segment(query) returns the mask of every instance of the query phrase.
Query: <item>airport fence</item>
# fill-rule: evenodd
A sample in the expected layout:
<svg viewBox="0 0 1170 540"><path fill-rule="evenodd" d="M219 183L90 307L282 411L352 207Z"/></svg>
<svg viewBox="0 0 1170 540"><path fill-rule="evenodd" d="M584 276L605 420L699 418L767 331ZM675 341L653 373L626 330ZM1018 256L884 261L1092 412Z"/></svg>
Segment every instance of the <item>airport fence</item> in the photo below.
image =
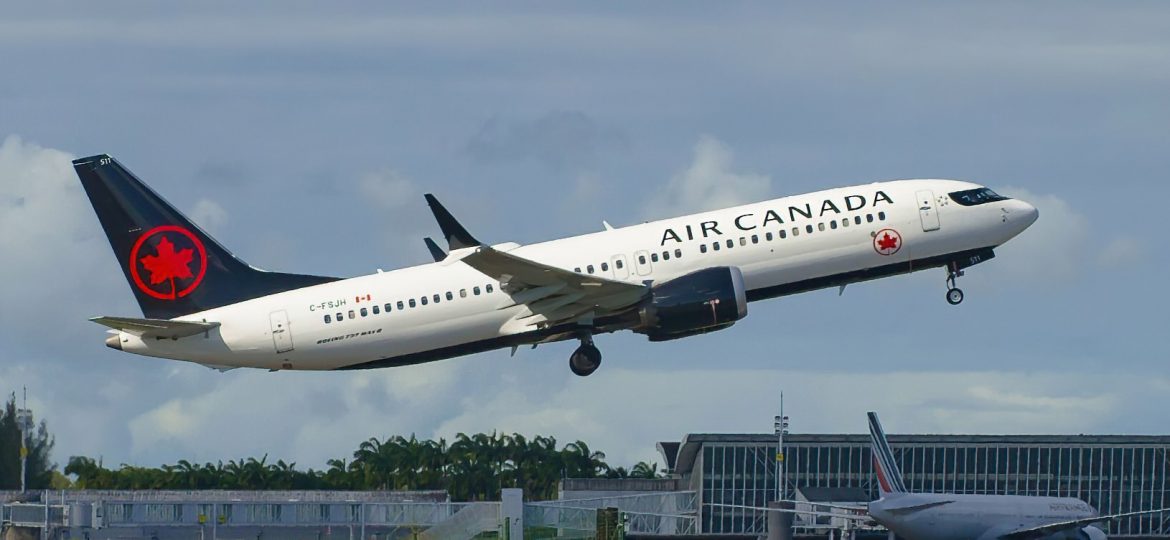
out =
<svg viewBox="0 0 1170 540"><path fill-rule="evenodd" d="M534 502L525 505L524 516L526 527L541 527L572 531L596 532L597 528L597 510L605 508L617 508L622 515L627 532L654 535L684 535L697 533L697 496L695 491L682 491L574 499Z"/></svg>

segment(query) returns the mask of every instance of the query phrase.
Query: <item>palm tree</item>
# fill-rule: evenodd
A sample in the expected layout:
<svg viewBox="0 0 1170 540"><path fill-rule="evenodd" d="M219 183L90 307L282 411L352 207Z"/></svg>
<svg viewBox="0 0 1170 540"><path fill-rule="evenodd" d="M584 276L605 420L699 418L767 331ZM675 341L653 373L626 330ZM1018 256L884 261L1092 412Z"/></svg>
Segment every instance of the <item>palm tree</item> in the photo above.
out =
<svg viewBox="0 0 1170 540"><path fill-rule="evenodd" d="M648 464L642 460L636 464L630 472L629 477L634 478L652 479L661 477L659 472L657 463L652 463Z"/></svg>
<svg viewBox="0 0 1170 540"><path fill-rule="evenodd" d="M245 460L229 460L227 464L221 468L220 485L220 489L248 489L245 483Z"/></svg>
<svg viewBox="0 0 1170 540"><path fill-rule="evenodd" d="M630 471L623 467L618 467L609 469L605 475L606 478L610 478L621 479L630 478L633 476Z"/></svg>
<svg viewBox="0 0 1170 540"><path fill-rule="evenodd" d="M100 464L91 458L83 456L74 456L70 458L68 463L64 470L65 475L75 475L77 478L75 485L78 489L104 489L108 486L102 485L102 473L105 471Z"/></svg>
<svg viewBox="0 0 1170 540"><path fill-rule="evenodd" d="M361 468L363 475L363 484L364 488L383 489L392 489L393 461L388 458L391 453L391 440L384 443L374 436L359 445L358 449L353 453L354 463Z"/></svg>
<svg viewBox="0 0 1170 540"><path fill-rule="evenodd" d="M340 490L357 489L355 484L357 467L347 463L345 459L332 459L327 462L329 468L324 474L324 483L327 489Z"/></svg>
<svg viewBox="0 0 1170 540"><path fill-rule="evenodd" d="M606 471L605 456L604 452L592 452L585 442L579 440L565 445L562 454L565 459L565 473L567 477L584 478L594 478Z"/></svg>
<svg viewBox="0 0 1170 540"><path fill-rule="evenodd" d="M171 467L169 471L171 477L170 484L173 486L194 490L206 488L203 482L205 476L204 471L199 464L194 464L184 459L177 462L175 466ZM164 471L167 467L168 466L164 466Z"/></svg>
<svg viewBox="0 0 1170 540"><path fill-rule="evenodd" d="M291 463L287 463L279 459L276 463L266 467L267 479L268 483L265 489L277 489L286 490L293 489L294 484L298 483L298 477L302 474L295 470L295 462Z"/></svg>

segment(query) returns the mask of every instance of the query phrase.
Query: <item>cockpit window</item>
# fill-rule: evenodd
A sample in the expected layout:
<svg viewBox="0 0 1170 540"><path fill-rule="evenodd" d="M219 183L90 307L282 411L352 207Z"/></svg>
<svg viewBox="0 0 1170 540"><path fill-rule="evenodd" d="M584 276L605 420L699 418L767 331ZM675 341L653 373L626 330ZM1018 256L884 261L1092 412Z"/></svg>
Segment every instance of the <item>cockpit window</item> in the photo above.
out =
<svg viewBox="0 0 1170 540"><path fill-rule="evenodd" d="M998 194L989 188L978 188L974 189L949 193L950 198L962 206L972 206L984 204L997 201L1008 200L1009 198Z"/></svg>

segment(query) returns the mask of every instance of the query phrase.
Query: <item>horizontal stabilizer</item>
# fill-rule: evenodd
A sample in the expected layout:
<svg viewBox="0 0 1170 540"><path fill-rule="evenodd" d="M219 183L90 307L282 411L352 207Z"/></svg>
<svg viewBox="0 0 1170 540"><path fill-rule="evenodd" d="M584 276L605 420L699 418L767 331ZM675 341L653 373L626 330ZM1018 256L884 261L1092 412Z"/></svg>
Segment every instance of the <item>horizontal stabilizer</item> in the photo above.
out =
<svg viewBox="0 0 1170 540"><path fill-rule="evenodd" d="M160 339L177 339L205 333L220 326L220 322L205 322L114 317L96 317L89 320L101 325L137 336L143 339L153 338Z"/></svg>

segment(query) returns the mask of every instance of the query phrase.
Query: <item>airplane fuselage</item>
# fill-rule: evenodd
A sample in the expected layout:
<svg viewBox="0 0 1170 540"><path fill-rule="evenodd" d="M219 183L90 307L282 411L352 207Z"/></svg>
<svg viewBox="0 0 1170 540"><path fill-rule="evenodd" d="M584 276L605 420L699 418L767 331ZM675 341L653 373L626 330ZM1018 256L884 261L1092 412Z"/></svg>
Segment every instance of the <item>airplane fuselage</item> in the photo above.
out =
<svg viewBox="0 0 1170 540"><path fill-rule="evenodd" d="M869 504L869 515L884 526L906 540L992 540L1010 532L1062 522L1080 520L1097 516L1097 512L1089 505L1074 498L991 495L917 494L906 494L880 499ZM1072 529L1036 537L1054 540L1090 538L1100 530L1090 527Z"/></svg>
<svg viewBox="0 0 1170 540"><path fill-rule="evenodd" d="M947 193L980 188L977 184L947 180L904 180L833 189L528 245L500 244L495 249L547 265L630 283L662 283L701 269L719 266L739 267L749 300L759 300L942 266L966 267L992 257L992 250L1021 232L1037 219L1034 207L1012 199L967 206L952 200ZM184 316L176 320L218 322L220 327L195 336L178 339L143 339L125 331L118 334L117 345L124 351L215 366L276 369L327 370L406 365L499 348L573 338L573 328L540 325L526 306L501 290L501 283L458 260L473 248L454 251L443 261L290 290ZM593 322L595 332L624 330L614 319Z"/></svg>

